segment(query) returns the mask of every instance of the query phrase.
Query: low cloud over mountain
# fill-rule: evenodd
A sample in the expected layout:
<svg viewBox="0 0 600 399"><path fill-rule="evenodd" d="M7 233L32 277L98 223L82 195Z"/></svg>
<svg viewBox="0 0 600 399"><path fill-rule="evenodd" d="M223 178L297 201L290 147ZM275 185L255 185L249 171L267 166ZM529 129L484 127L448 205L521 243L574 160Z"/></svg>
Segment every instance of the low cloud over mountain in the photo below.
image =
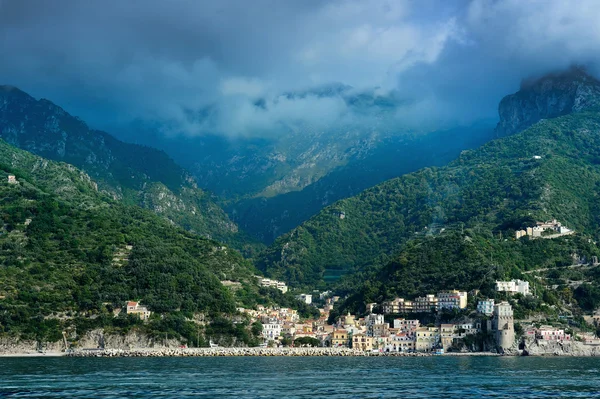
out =
<svg viewBox="0 0 600 399"><path fill-rule="evenodd" d="M600 2L593 0L565 1L411 1L359 0L311 1L224 0L217 2L186 0L173 1L109 0L101 2L21 0L0 0L0 49L4 57L0 69L0 82L15 85L37 96L51 98L96 126L111 130L136 121L159 127L168 134L266 135L294 126L310 126L317 129L342 124L380 124L382 120L408 128L438 128L496 116L499 98L516 90L521 79L578 64L588 65L593 73L600 54ZM378 112L360 112L364 106L375 106ZM344 89L322 91L335 86Z"/></svg>

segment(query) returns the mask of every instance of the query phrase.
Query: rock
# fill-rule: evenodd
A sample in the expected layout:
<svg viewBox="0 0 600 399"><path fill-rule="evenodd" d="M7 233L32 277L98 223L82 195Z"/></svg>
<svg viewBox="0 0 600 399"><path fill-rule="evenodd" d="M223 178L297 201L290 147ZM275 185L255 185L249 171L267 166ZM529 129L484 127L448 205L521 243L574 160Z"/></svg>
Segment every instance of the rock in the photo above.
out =
<svg viewBox="0 0 600 399"><path fill-rule="evenodd" d="M559 74L547 75L537 80L523 83L517 93L504 97L499 106L499 114L500 120L496 128L496 136L502 136L513 134L523 130L543 119L552 118L571 113L594 109L600 106L600 81L591 76L582 67L574 67L567 71Z"/></svg>

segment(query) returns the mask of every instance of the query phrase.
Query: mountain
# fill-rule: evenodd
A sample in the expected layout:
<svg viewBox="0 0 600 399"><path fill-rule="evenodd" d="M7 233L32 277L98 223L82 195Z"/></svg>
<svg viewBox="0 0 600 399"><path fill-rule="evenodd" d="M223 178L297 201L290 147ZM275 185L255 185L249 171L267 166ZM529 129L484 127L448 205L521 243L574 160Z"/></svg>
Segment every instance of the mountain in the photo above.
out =
<svg viewBox="0 0 600 399"><path fill-rule="evenodd" d="M226 318L236 313L236 307L270 303L270 294L257 286L254 267L237 252L217 242L189 233L150 211L124 204L101 191L89 175L69 164L50 161L13 147L0 139L0 330L4 334L42 341L57 341L62 338L61 331L81 335L91 328L103 328L114 333L126 333L134 327L148 334L169 334L196 345L200 328L204 334L210 332L212 320L223 328L222 333L249 344L256 343L247 323L235 326ZM121 308L127 300L141 300L156 316L142 326L137 318L127 318L124 311L116 318L111 311ZM192 321L202 316L207 323L199 326ZM16 176L17 183L8 182L9 173Z"/></svg>
<svg viewBox="0 0 600 399"><path fill-rule="evenodd" d="M347 298L335 313L344 315L346 311L365 312L365 303L378 303L398 297L410 299L455 287L470 292L477 290L483 298L508 299L495 291L495 281L515 279L529 280L536 297L512 302L517 318L524 318L529 314L537 312L556 315L558 304L568 313L580 313L582 309L592 310L600 304L600 278L597 268L589 268L585 263L600 255L600 248L588 237L580 234L551 239L506 239L499 235L491 235L489 230L464 228L459 231L448 230L439 234L411 239L390 261L380 265L372 265L357 273L342 279L336 286L336 292ZM573 263L574 252L584 264ZM592 287L593 295L583 295L587 287ZM588 303L595 304L590 309Z"/></svg>
<svg viewBox="0 0 600 399"><path fill-rule="evenodd" d="M292 229L308 219L326 206L340 199L350 197L365 189L388 179L412 172L426 166L441 166L456 158L462 150L476 147L491 139L493 131L487 123L486 124L429 133L396 136L378 139L363 155L350 160L345 164L329 171L321 178L299 191L294 191L269 197L258 197L243 199L224 207L232 219L245 231L266 243L270 244L280 235Z"/></svg>
<svg viewBox="0 0 600 399"><path fill-rule="evenodd" d="M552 118L575 112L600 108L600 81L588 74L584 67L573 67L566 71L547 75L540 78L527 80L523 82L520 89L517 93L504 97L499 106L500 121L497 126L496 130L497 136L502 136L516 133L532 125L541 119Z"/></svg>
<svg viewBox="0 0 600 399"><path fill-rule="evenodd" d="M355 272L373 264L386 264L411 239L466 227L502 233L508 238L516 229L540 220L557 219L580 232L596 236L598 232L598 214L600 203L596 192L600 183L600 116L593 112L580 112L553 119L541 120L523 132L491 142L476 150L463 151L458 159L441 168L427 168L377 185L354 197L336 202L293 230L277 239L259 258L258 267L268 274L299 286L321 286L349 272Z"/></svg>
<svg viewBox="0 0 600 399"><path fill-rule="evenodd" d="M280 98L289 99L300 99L308 97L327 98L344 103L351 117L332 126L318 127L300 123L280 125L277 133L264 134L260 137L245 137L229 138L211 135L167 138L156 132L137 134L139 140L163 149L194 174L200 186L221 196L219 203L240 228L266 244L305 221L324 207L340 199L352 196L367 188L386 180L428 166L441 166L457 157L462 150L477 147L493 138L493 123L486 121L469 126L439 131L416 131L404 128L396 113L405 102L395 93L383 95L373 92L358 92L347 86L332 85L306 91L285 93ZM268 106L266 101L261 101L262 107Z"/></svg>
<svg viewBox="0 0 600 399"><path fill-rule="evenodd" d="M116 199L128 204L135 204L150 209L189 230L204 236L221 240L242 248L246 237L207 193L198 188L194 178L163 152L148 147L125 143L104 132L91 129L82 121L70 115L60 107L45 99L37 100L16 88L8 86L0 86L0 138L15 146L49 159L70 163L82 169L98 183L99 189L106 192Z"/></svg>

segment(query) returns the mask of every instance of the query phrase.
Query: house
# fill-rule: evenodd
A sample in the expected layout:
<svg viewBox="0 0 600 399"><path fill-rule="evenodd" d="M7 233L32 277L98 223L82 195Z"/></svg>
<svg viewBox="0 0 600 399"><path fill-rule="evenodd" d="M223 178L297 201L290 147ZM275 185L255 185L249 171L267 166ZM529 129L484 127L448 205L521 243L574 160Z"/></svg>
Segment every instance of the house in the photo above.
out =
<svg viewBox="0 0 600 399"><path fill-rule="evenodd" d="M409 313L413 311L413 305L412 301L406 300L403 298L396 298L391 301L387 301L382 304L383 312L385 314L390 314Z"/></svg>
<svg viewBox="0 0 600 399"><path fill-rule="evenodd" d="M434 349L438 347L440 343L440 329L436 327L419 327L416 332L416 342L415 347L416 351L425 352L430 352Z"/></svg>
<svg viewBox="0 0 600 399"><path fill-rule="evenodd" d="M372 351L373 349L374 338L365 334L361 333L352 336L352 348L364 351Z"/></svg>
<svg viewBox="0 0 600 399"><path fill-rule="evenodd" d="M413 336L415 335L416 331L420 324L419 320L411 320L399 319L395 319L393 324L393 328L398 330L403 333L405 333L409 336Z"/></svg>
<svg viewBox="0 0 600 399"><path fill-rule="evenodd" d="M501 292L506 292L514 294L519 293L526 296L530 294L529 282L517 279L516 280L506 281L496 281L496 291Z"/></svg>
<svg viewBox="0 0 600 399"><path fill-rule="evenodd" d="M18 182L15 175L11 174L9 174L8 177L8 184L17 184Z"/></svg>
<svg viewBox="0 0 600 399"><path fill-rule="evenodd" d="M129 314L137 315L140 319L145 321L149 319L151 313L147 308L146 306L143 306L139 304L139 302L132 301L128 301L127 304L126 308L126 312L129 316Z"/></svg>
<svg viewBox="0 0 600 399"><path fill-rule="evenodd" d="M275 288L279 290L284 293L285 293L289 290L288 289L287 285L283 282L266 278L261 277L259 276L255 276L258 278L258 282L261 287L270 287Z"/></svg>
<svg viewBox="0 0 600 399"><path fill-rule="evenodd" d="M332 334L331 345L333 347L348 347L349 343L349 340L348 331L343 329L337 329L339 330L334 330Z"/></svg>
<svg viewBox="0 0 600 399"><path fill-rule="evenodd" d="M382 323L380 324L376 324L372 325L371 330L369 331L372 335L374 337L388 337L390 334L389 327L389 323Z"/></svg>
<svg viewBox="0 0 600 399"><path fill-rule="evenodd" d="M416 298L413 302L413 308L414 312L429 312L436 311L438 307L438 298L432 294L428 294L427 296L421 297Z"/></svg>
<svg viewBox="0 0 600 399"><path fill-rule="evenodd" d="M437 298L438 300L437 305L439 310L444 309L465 309L467 306L467 292L455 290L451 290L447 291L443 291L438 293Z"/></svg>
<svg viewBox="0 0 600 399"><path fill-rule="evenodd" d="M415 344L416 342L415 337L410 336L405 333L399 333L391 336L388 344L383 348L384 352L415 352Z"/></svg>
<svg viewBox="0 0 600 399"><path fill-rule="evenodd" d="M440 333L440 342L443 349L446 350L452 346L454 335L457 327L453 324L441 324L439 329Z"/></svg>
<svg viewBox="0 0 600 399"><path fill-rule="evenodd" d="M488 316L492 315L494 307L494 299L487 299L483 300L479 300L477 306L477 311L482 314L484 314Z"/></svg>
<svg viewBox="0 0 600 399"><path fill-rule="evenodd" d="M365 325L367 328L367 335L372 336L374 336L374 330L376 329L375 325L380 326L384 324L384 315L371 313L365 317ZM378 331L382 327L377 327ZM389 324L388 327L389 329Z"/></svg>
<svg viewBox="0 0 600 399"><path fill-rule="evenodd" d="M262 337L267 340L274 340L278 339L281 335L282 331L282 324L279 323L275 321L274 321L267 323L263 324Z"/></svg>
<svg viewBox="0 0 600 399"><path fill-rule="evenodd" d="M564 329L555 328L551 326L546 325L542 325L536 332L536 339L544 340L557 341L571 341L571 335L565 333Z"/></svg>

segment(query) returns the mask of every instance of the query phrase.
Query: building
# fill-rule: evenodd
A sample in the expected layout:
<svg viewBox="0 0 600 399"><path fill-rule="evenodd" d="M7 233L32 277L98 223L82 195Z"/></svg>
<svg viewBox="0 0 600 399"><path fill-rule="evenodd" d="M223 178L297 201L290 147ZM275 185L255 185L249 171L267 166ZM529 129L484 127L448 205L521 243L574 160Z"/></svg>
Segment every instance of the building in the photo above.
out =
<svg viewBox="0 0 600 399"><path fill-rule="evenodd" d="M544 340L557 341L571 341L571 335L565 333L564 329L559 329L551 326L543 325L535 332L536 339Z"/></svg>
<svg viewBox="0 0 600 399"><path fill-rule="evenodd" d="M440 333L439 328L435 327L419 327L416 332L416 342L415 347L416 351L425 352L430 352L439 346L440 342Z"/></svg>
<svg viewBox="0 0 600 399"><path fill-rule="evenodd" d="M413 302L402 298L395 298L394 300L385 302L382 305L384 315L385 314L392 314L409 313L413 311Z"/></svg>
<svg viewBox="0 0 600 399"><path fill-rule="evenodd" d="M551 233L546 237L551 238L560 235L572 234L575 232L558 222L555 218L554 220L543 222L536 222L536 225L532 227L528 227L524 230L516 231L515 235L517 239L522 237L527 236L534 238L538 238L542 237L544 232L547 231Z"/></svg>
<svg viewBox="0 0 600 399"><path fill-rule="evenodd" d="M351 315L348 311L348 314L341 319L341 325L343 325L345 327L356 326L356 320L354 315Z"/></svg>
<svg viewBox="0 0 600 399"><path fill-rule="evenodd" d="M259 276L257 276L258 278L258 282L261 287L270 287L275 288L279 290L284 293L285 293L289 290L288 289L287 285L283 282L266 278L263 278Z"/></svg>
<svg viewBox="0 0 600 399"><path fill-rule="evenodd" d="M410 336L414 336L416 332L417 328L419 328L420 323L419 320L411 320L399 319L395 319L393 324L393 328L398 330L403 333L405 333Z"/></svg>
<svg viewBox="0 0 600 399"><path fill-rule="evenodd" d="M515 340L513 312L512 307L508 302L504 301L495 305L492 322L492 328L495 334L496 342L497 346L503 350L507 349L513 346Z"/></svg>
<svg viewBox="0 0 600 399"><path fill-rule="evenodd" d="M494 299L484 299L486 300L482 300L478 301L477 307L477 311L490 317L493 313L494 307Z"/></svg>
<svg viewBox="0 0 600 399"><path fill-rule="evenodd" d="M387 323L381 323L379 324L373 324L370 329L368 333L372 334L373 337L388 337L390 334L389 328L389 324Z"/></svg>
<svg viewBox="0 0 600 399"><path fill-rule="evenodd" d="M349 341L349 336L347 330L343 329L333 330L331 342L333 348L334 347L348 347Z"/></svg>
<svg viewBox="0 0 600 399"><path fill-rule="evenodd" d="M279 338L281 336L282 332L282 324L278 323L279 322L271 321L273 322L265 323L263 324L262 337L267 340L275 340Z"/></svg>
<svg viewBox="0 0 600 399"><path fill-rule="evenodd" d="M383 348L384 352L414 352L416 348L415 347L416 341L415 337L411 337L405 333L399 333L391 336L388 344Z"/></svg>
<svg viewBox="0 0 600 399"><path fill-rule="evenodd" d="M137 315L140 319L145 321L149 319L151 313L146 306L143 306L138 303L140 302L130 301L128 302L127 303L126 312L129 316L129 314Z"/></svg>
<svg viewBox="0 0 600 399"><path fill-rule="evenodd" d="M443 291L438 293L437 298L437 306L438 310L445 309L465 309L467 306L467 292L455 290L451 290L449 291Z"/></svg>
<svg viewBox="0 0 600 399"><path fill-rule="evenodd" d="M310 294L301 294L296 297L297 299L302 301L306 303L307 304L311 304L312 302L312 295Z"/></svg>
<svg viewBox="0 0 600 399"><path fill-rule="evenodd" d="M382 325L385 324L384 315L380 314L375 314L371 313L365 317L365 324L367 331L367 336L375 336L374 333L380 331ZM389 324L388 327L389 330Z"/></svg>
<svg viewBox="0 0 600 399"><path fill-rule="evenodd" d="M440 341L441 347L445 350L449 349L452 345L456 328L455 324L441 324L439 329L440 333Z"/></svg>
<svg viewBox="0 0 600 399"><path fill-rule="evenodd" d="M519 293L523 295L531 295L530 291L529 282L517 279L516 280L506 281L496 281L496 291L501 292L507 292L512 294Z"/></svg>
<svg viewBox="0 0 600 399"><path fill-rule="evenodd" d="M358 333L360 334L354 334L352 337L352 348L364 351L372 351L373 349L374 338L366 335L367 334Z"/></svg>
<svg viewBox="0 0 600 399"><path fill-rule="evenodd" d="M17 184L18 182L15 175L9 173L7 182L10 184Z"/></svg>
<svg viewBox="0 0 600 399"><path fill-rule="evenodd" d="M438 298L432 294L428 294L427 296L421 297L416 298L413 302L413 306L414 312L429 312L436 311L438 306Z"/></svg>

